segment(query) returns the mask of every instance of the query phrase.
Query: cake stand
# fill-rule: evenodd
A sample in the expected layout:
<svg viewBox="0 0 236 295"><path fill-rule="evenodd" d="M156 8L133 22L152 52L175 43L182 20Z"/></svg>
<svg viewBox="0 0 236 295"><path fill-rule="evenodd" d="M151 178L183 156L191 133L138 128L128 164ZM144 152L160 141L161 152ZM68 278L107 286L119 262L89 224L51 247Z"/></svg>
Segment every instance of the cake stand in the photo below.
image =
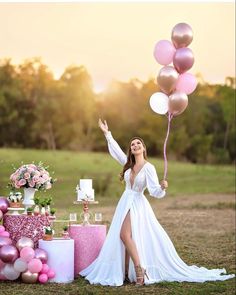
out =
<svg viewBox="0 0 236 295"><path fill-rule="evenodd" d="M88 199L79 200L78 202L78 200L73 202L74 204L79 205L83 205L83 213L80 214L81 218L83 218L82 226L83 225L88 225L90 224L89 221L91 214L90 212L89 214L89 209L88 205L99 204L99 202L97 201L89 201Z"/></svg>
<svg viewBox="0 0 236 295"><path fill-rule="evenodd" d="M11 215L20 215L19 211L25 211L25 208L23 208L17 207L19 208L15 207L17 208L12 207L8 207L8 211L11 212Z"/></svg>

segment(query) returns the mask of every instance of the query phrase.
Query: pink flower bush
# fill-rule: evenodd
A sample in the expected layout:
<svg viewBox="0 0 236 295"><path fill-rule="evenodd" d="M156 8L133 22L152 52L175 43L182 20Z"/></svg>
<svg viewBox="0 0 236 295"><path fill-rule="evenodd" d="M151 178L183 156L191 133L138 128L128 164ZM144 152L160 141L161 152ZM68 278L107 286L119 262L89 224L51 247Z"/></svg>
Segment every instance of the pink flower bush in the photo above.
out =
<svg viewBox="0 0 236 295"><path fill-rule="evenodd" d="M9 185L10 187L19 189L20 188L34 188L38 190L44 190L49 189L52 187L52 183L56 180L53 180L46 168L42 166L42 162L37 165L33 164L29 164L23 165L14 172L10 177L10 181L11 181Z"/></svg>

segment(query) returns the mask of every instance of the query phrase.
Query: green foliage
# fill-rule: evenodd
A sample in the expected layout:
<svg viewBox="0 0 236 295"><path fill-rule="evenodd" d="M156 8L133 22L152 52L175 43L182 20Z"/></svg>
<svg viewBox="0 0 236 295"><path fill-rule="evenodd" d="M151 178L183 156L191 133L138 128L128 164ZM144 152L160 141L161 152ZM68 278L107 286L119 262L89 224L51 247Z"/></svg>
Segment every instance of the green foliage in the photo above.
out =
<svg viewBox="0 0 236 295"><path fill-rule="evenodd" d="M56 209L55 208L51 208L50 210L50 214L53 215L56 213Z"/></svg>
<svg viewBox="0 0 236 295"><path fill-rule="evenodd" d="M0 60L0 147L9 147L47 149L55 149L87 151L106 151L107 147L103 135L97 125L99 116L107 120L111 131L123 149L127 150L129 140L134 136L139 136L143 138L148 148L149 156L162 156L163 150L163 143L166 135L167 123L167 117L155 114L149 107L149 99L152 94L159 90L153 78L144 83L134 78L127 83L114 81L103 94L97 95L93 93L91 77L84 66L70 66L66 68L60 79L56 80L46 65L36 58L26 60L21 64L17 66L12 65L11 60ZM171 158L185 160L197 163L232 163L236 160L235 132L235 110L233 85L219 85L199 84L195 92L189 96L189 105L184 113L174 118L171 123L172 127L168 144L168 154Z"/></svg>
<svg viewBox="0 0 236 295"><path fill-rule="evenodd" d="M27 212L33 212L33 208L32 207L28 207L27 210Z"/></svg>
<svg viewBox="0 0 236 295"><path fill-rule="evenodd" d="M68 231L68 227L69 229L68 225L64 225L63 228L63 229L65 232Z"/></svg>

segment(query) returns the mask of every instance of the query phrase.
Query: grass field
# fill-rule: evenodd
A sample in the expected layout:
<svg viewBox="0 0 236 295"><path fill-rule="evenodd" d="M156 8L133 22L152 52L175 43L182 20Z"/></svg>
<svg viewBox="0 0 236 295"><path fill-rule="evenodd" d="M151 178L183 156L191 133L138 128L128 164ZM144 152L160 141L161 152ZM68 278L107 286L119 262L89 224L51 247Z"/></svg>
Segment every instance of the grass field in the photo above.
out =
<svg viewBox="0 0 236 295"><path fill-rule="evenodd" d="M160 200L148 198L158 219L171 238L180 256L188 264L194 264L211 268L226 268L228 272L235 273L235 224L234 167L228 166L219 166L197 165L169 161L169 184L168 195ZM69 212L80 212L81 208L72 204L76 197L75 187L81 177L93 178L99 204L90 210L103 213L104 223L110 223L117 202L123 189L118 177L121 167L106 154L94 153L80 153L60 151L55 152L47 151L4 149L0 149L0 195L7 195L8 191L6 187L9 176L12 172L11 163L18 167L22 162L27 163L41 161L51 166L51 171L55 171L55 177L59 179L48 193L54 197L54 205L58 210L58 217L63 218L68 217ZM27 285L20 282L0 282L0 294L20 295L35 294L133 294L141 295L146 294L192 295L219 294L231 295L235 294L235 279L223 282L189 283L162 283L141 287L137 287L131 284L120 287L106 287L89 285L84 279L79 278L70 284ZM160 179L163 172L163 161L158 159L149 159L156 167ZM66 205L67 210L63 209Z"/></svg>

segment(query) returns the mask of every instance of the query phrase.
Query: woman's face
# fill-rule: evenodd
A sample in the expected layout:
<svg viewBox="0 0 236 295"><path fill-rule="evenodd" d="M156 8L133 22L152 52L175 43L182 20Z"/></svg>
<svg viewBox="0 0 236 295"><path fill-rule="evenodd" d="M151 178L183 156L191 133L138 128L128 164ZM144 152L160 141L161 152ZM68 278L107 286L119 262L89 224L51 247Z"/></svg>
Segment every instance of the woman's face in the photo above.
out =
<svg viewBox="0 0 236 295"><path fill-rule="evenodd" d="M142 143L139 139L136 139L132 140L130 147L131 151L131 153L134 155L138 155L143 153L145 149Z"/></svg>

